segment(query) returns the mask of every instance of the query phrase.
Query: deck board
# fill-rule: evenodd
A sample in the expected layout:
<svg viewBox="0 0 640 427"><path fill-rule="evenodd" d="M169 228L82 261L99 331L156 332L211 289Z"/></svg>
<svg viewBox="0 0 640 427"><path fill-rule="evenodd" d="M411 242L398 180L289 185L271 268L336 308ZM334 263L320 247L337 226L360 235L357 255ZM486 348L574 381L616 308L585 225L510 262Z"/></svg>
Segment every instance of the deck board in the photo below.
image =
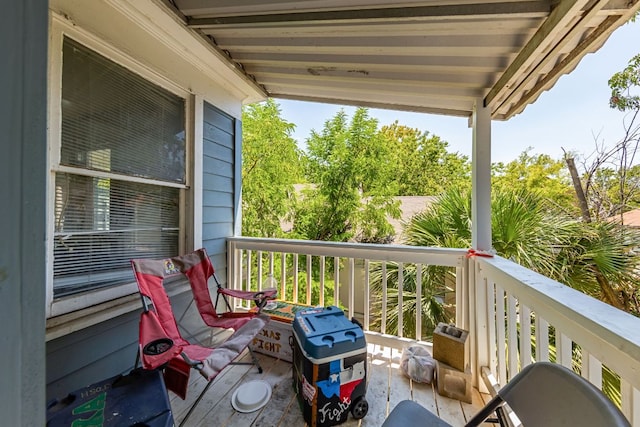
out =
<svg viewBox="0 0 640 427"><path fill-rule="evenodd" d="M390 366L388 358L384 357L382 350L379 346L370 346L368 354L368 384L366 398L369 404L369 410L362 422L362 426L380 426L386 417L388 409Z"/></svg>
<svg viewBox="0 0 640 427"><path fill-rule="evenodd" d="M227 426L232 427L289 427L306 426L293 388L291 369L291 364L268 356L257 354L264 371L260 375L253 366L243 365L235 365L228 368L218 376L185 425L192 427ZM368 364L368 383L366 397L369 404L369 411L363 420L355 420L349 415L348 421L341 425L347 427L379 427L388 414L401 400L410 399L418 402L444 419L454 426L461 426L488 400L489 396L480 394L474 389L473 402L469 404L438 395L437 388L432 384L422 384L413 382L404 375L399 368L401 349L369 344L367 356ZM234 410L230 403L233 392L239 385L257 378L269 382L272 387L272 399L263 409L250 413L240 413ZM187 399L183 401L171 393L171 403L177 426L185 415L189 405L206 385L205 380L194 372L191 376ZM246 353L242 361L250 360Z"/></svg>
<svg viewBox="0 0 640 427"><path fill-rule="evenodd" d="M292 376L290 364L267 356L258 356L263 367L264 371L262 375L248 375L247 381L258 379L268 382L272 388L272 396L269 403L258 411L251 413L240 413L235 411L228 424L230 426L272 426L277 425L278 421L282 418L284 411L292 395Z"/></svg>
<svg viewBox="0 0 640 427"><path fill-rule="evenodd" d="M389 413L399 403L404 400L412 399L410 384L410 380L404 375L400 369L400 362L402 351L394 348L387 348L390 354L389 364L390 362L390 375L389 373L390 381L389 385L390 391L388 401Z"/></svg>

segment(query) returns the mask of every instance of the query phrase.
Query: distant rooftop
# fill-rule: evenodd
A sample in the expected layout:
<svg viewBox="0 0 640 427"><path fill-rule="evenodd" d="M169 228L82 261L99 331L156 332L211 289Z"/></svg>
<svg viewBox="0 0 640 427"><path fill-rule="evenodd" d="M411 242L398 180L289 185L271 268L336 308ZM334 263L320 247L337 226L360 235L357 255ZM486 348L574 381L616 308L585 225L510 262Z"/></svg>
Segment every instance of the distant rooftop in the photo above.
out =
<svg viewBox="0 0 640 427"><path fill-rule="evenodd" d="M436 200L436 196L398 196L394 198L400 201L401 217L397 219L388 218L390 224L394 227L395 233L395 238L392 244L400 244L404 243L404 237L402 234L404 226L413 216L425 210Z"/></svg>
<svg viewBox="0 0 640 427"><path fill-rule="evenodd" d="M631 227L636 227L640 228L640 209L636 209L623 213L622 218L622 224ZM614 221L620 222L620 215L616 215L609 218L609 220Z"/></svg>

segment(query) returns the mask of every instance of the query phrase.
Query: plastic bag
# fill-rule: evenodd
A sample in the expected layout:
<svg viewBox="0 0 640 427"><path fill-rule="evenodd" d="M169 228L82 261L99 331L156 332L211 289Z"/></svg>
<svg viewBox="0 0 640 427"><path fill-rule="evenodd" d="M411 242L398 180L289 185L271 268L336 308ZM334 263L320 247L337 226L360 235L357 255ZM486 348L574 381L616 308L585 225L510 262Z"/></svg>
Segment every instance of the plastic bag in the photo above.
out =
<svg viewBox="0 0 640 427"><path fill-rule="evenodd" d="M418 382L430 384L433 379L436 365L435 361L427 349L418 345L412 345L404 349L402 354L400 366L403 373L412 380Z"/></svg>

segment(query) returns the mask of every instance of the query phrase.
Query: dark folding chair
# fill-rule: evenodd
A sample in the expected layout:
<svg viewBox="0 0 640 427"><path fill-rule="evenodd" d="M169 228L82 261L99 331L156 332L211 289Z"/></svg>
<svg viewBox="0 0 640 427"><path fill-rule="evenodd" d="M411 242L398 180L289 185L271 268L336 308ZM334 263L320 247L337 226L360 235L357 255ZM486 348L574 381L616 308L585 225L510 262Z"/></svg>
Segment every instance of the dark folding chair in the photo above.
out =
<svg viewBox="0 0 640 427"><path fill-rule="evenodd" d="M563 366L547 362L539 362L527 366L502 388L494 398L468 422L465 426L478 426L497 412L496 422L506 427L505 412L503 406L507 404L525 427L535 427L539 426L550 427L570 426L591 427L630 427L630 424L615 404L599 390L585 379ZM443 427L451 426L414 401L407 400L399 403L391 412L382 427L430 426Z"/></svg>
<svg viewBox="0 0 640 427"><path fill-rule="evenodd" d="M218 374L229 364L241 363L236 361L269 320L268 316L257 313L217 313L211 301L208 286L208 280L213 274L213 268L203 248L190 254L160 260L142 259L132 260L132 265L142 300L143 308L140 319L138 360L142 360L143 369L164 369L166 387L185 399L190 369L196 369L207 379L208 384L190 408L181 425L186 421L209 388ZM164 279L179 274L184 274L189 280L198 310L205 324L211 327L231 328L235 330L231 336L214 348L194 344L183 338L176 322L170 302L163 285ZM218 284L218 294L254 300L259 307L263 306L267 299L273 298L275 291L249 292L226 290ZM262 372L255 356L251 353L254 365Z"/></svg>

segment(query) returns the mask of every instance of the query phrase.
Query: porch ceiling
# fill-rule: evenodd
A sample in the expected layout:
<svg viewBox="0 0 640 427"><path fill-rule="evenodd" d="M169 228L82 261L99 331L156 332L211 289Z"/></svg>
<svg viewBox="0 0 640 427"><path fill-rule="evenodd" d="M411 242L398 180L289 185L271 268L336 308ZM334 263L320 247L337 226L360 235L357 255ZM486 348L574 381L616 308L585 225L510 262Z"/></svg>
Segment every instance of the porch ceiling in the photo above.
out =
<svg viewBox="0 0 640 427"><path fill-rule="evenodd" d="M443 0L390 2L386 0L163 0L182 18L185 24L211 40L237 67L248 75L271 97L344 104L462 116L470 116L476 99L481 97L490 108L493 119L504 120L520 112L544 91L552 87L560 76L571 71L585 54L596 51L616 28L626 22L640 6L640 0L484 0Z"/></svg>

